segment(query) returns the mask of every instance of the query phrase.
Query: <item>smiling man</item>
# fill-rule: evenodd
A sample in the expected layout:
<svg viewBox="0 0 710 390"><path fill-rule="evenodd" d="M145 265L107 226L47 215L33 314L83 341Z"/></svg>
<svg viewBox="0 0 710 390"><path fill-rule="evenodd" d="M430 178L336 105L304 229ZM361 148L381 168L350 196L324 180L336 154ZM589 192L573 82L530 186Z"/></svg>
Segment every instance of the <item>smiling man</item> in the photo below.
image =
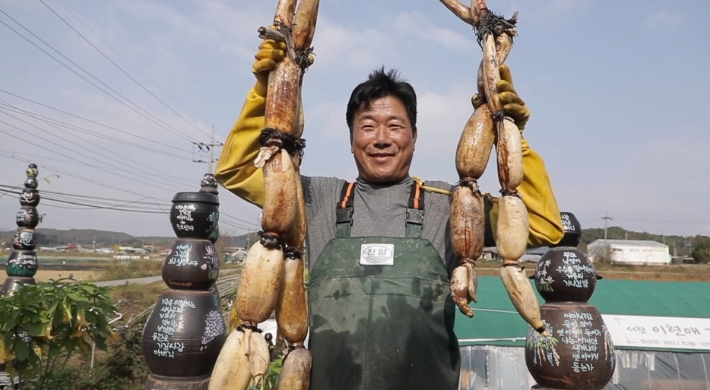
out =
<svg viewBox="0 0 710 390"><path fill-rule="evenodd" d="M309 315L309 348L313 357L311 389L458 390L460 360L458 341L453 331L456 307L449 292L449 275L458 263L451 248L449 217L451 184L443 182L418 182L409 173L417 138L417 101L414 89L393 71L386 72L383 68L372 72L368 79L354 88L347 106L346 120L351 136L351 148L359 174L353 182L331 177L301 176L307 210L308 229L306 241L310 279L308 283ZM258 139L263 128L268 72L284 55L282 45L266 39L260 46L252 70L257 79L225 144L215 174L221 184L236 195L260 207L264 199L263 173L252 164L260 147ZM542 160L523 140L524 181L518 188L527 207L530 223L529 247L555 244L564 236L559 210ZM498 86L505 109L522 131L530 113L515 91L508 68L501 67L501 82ZM486 193L486 246L495 246L495 226L498 210L497 199Z"/></svg>

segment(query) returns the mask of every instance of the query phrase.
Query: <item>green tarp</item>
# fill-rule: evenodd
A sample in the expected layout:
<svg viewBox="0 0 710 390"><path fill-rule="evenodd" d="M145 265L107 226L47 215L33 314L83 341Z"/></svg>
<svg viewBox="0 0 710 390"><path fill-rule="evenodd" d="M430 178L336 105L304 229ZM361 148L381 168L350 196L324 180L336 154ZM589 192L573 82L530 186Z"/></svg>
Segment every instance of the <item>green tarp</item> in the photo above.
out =
<svg viewBox="0 0 710 390"><path fill-rule="evenodd" d="M710 282L667 282L616 280L602 279L597 282L595 293L588 303L597 307L602 314L660 316L679 317L710 318ZM461 346L483 344L505 346L518 346L523 347L529 326L515 310L499 277L480 276L478 287L478 303L471 303L474 314L474 318L469 318L458 312L455 325L455 329ZM538 295L539 304L544 304L542 298ZM530 280L534 288L534 280Z"/></svg>

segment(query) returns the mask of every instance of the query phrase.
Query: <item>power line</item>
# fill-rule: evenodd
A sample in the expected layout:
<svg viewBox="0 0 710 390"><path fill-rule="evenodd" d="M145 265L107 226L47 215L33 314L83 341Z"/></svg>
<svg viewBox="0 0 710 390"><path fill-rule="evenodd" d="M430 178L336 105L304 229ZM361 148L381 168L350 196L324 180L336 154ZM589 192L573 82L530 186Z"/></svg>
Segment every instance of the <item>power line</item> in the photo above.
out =
<svg viewBox="0 0 710 390"><path fill-rule="evenodd" d="M122 59L130 66L154 85L164 93L170 97L187 110L198 118L212 125L213 125L210 121L202 117L198 114L192 110L171 94L163 88L156 82L144 73L140 71L140 69L134 65L99 35L94 31L75 14L58 0L55 0L60 6L70 14L81 24L86 28L104 44L109 48L117 55Z"/></svg>
<svg viewBox="0 0 710 390"><path fill-rule="evenodd" d="M69 130L89 135L109 141L162 155L178 159L191 161L188 157L180 155L143 145L113 137L94 131L90 130L61 121L25 110L19 108L0 99L0 108L9 111L38 120L56 128L60 126L65 129L58 129L65 132Z"/></svg>
<svg viewBox="0 0 710 390"><path fill-rule="evenodd" d="M50 149L36 143L17 136L7 132L1 129L0 132L30 144L34 146L73 160L82 163L86 166L94 168L99 170L105 172L137 182L142 184L151 186L155 186L155 183L149 183L143 182L132 177L123 175L98 166L93 164L87 163L76 159L72 157ZM0 122L19 130L24 132L24 130L18 127L1 120ZM171 190L166 188L158 187L167 190Z"/></svg>
<svg viewBox="0 0 710 390"><path fill-rule="evenodd" d="M42 191L42 204L47 205L45 202L49 201L64 204L69 204L79 206L71 209L81 210L84 209L97 209L144 213L161 214L169 213L170 212L162 210L156 211L155 209L143 208L125 208L124 205L105 205L88 203L85 201L78 202L80 201L57 198L45 195L45 191ZM4 189L0 188L0 191L7 193L20 195L21 191Z"/></svg>
<svg viewBox="0 0 710 390"><path fill-rule="evenodd" d="M208 165L208 172L212 173L212 164L215 162L214 157L214 150L216 146L223 146L223 143L215 143L214 136L214 127L212 128L211 143L208 144L204 143L199 143L193 142L194 145L198 147L202 151L205 147L209 152L209 160L207 161ZM202 160L193 160L193 162L200 163L206 163Z"/></svg>
<svg viewBox="0 0 710 390"><path fill-rule="evenodd" d="M102 210L128 212L133 213L156 214L169 214L170 210L164 210L158 206L158 211L154 208L138 207L133 207L129 208L124 206L134 203L142 203L149 204L149 203L138 201L121 201L123 204L113 204L89 203L84 199L76 200L71 197L81 198L84 196L71 194L68 198L64 198L51 196L51 191L42 190L42 201L44 206L66 209L77 210ZM221 223L233 227L245 230L249 230L251 227L219 218ZM0 188L0 192L19 195L21 191L17 190ZM60 206L44 203L48 201L63 204L68 204L78 207ZM230 219L239 219L229 216L227 217ZM0 187L10 187L5 185L0 185ZM222 212L221 217L225 216Z"/></svg>
<svg viewBox="0 0 710 390"><path fill-rule="evenodd" d="M140 139L173 149L189 153L191 153L186 150L141 136L133 134L124 130L95 121L68 112L36 101L13 93L0 88L0 92L40 106L84 121L124 134ZM67 125L79 128L81 128L73 125ZM64 122L57 121L57 122L64 123Z"/></svg>
<svg viewBox="0 0 710 390"><path fill-rule="evenodd" d="M96 136L96 137L114 141L121 141L118 139L112 139L112 137L103 137L103 134L80 128L75 129L73 125L66 124L60 121L52 120L50 117L49 120L42 119L42 116L25 111L6 103L0 99L0 112L22 122L39 129L43 130L38 127L13 116L4 111L9 110L2 105L12 107L11 111L23 115L39 120L60 131L68 133L74 137L93 145L100 149L108 151L110 155L113 152L100 145L98 145L79 136L69 133L68 129ZM162 151L146 147L142 147L136 144L137 145L129 145L145 150L153 151L157 153ZM133 168L151 175L151 178L154 174L154 171L149 172L145 171L140 168ZM57 122L62 124L69 129L60 128L53 122ZM182 179L180 178L163 172L163 176L170 176L176 179ZM125 162L109 158L127 166L131 166ZM179 156L170 154L171 156L175 156L181 159L186 159Z"/></svg>
<svg viewBox="0 0 710 390"><path fill-rule="evenodd" d="M139 200L131 200L111 198L91 196L89 195L72 194L68 193L52 191L44 189L41 191L43 199L45 195L51 195L57 197L65 197L75 199L85 199L99 201L103 201L122 202L126 204L140 204L155 205L167 207L171 207L172 206L168 203L159 204L154 202L147 202L143 200L150 198L146 196L141 197ZM17 189L17 186L14 187L9 185L4 184L0 184L0 188L13 189Z"/></svg>
<svg viewBox="0 0 710 390"><path fill-rule="evenodd" d="M78 179L98 186L113 190L124 192L133 195L141 196L144 199L154 199L157 207L160 208L160 205L166 203L157 203L160 201L171 203L171 201L167 199L154 197L117 187L92 179L63 170L43 164L37 163L39 168ZM243 230L248 230L259 226L258 224L235 217L220 209L220 223ZM0 156L1 156L26 163L33 163L33 161L6 152L0 151ZM233 200L230 198L226 198L224 199ZM42 191L43 193L47 191Z"/></svg>
<svg viewBox="0 0 710 390"><path fill-rule="evenodd" d="M193 127L209 137L209 135L206 131L198 127L189 121L158 97L150 91L115 62L77 30L68 22L48 5L43 0L39 0L42 4L52 12L56 16L93 48L97 51L112 64L154 98L171 111Z"/></svg>
<svg viewBox="0 0 710 390"><path fill-rule="evenodd" d="M93 184L109 189L120 191L132 194L134 195L145 196L145 195L121 188L112 186L108 184L78 175L72 173L67 171L58 169L53 167L41 164L37 164L39 168L46 169L52 172L54 172L81 180ZM0 151L0 155L19 161L27 163L33 163L33 161L8 153Z"/></svg>
<svg viewBox="0 0 710 390"><path fill-rule="evenodd" d="M110 173L145 185L152 185L165 190L171 190L170 188L160 187L153 183L145 182L138 180L133 177L121 175L108 169L87 163L83 161L37 144L37 143L28 141L14 135L10 135L15 138L31 144L36 147L38 147L71 159L87 166L91 166L104 172ZM81 152L63 145L62 147L67 150L73 152L82 157L87 158L91 161L96 161L116 170L124 172L137 177L143 177L134 172L118 167L112 164L89 157ZM26 122L4 112L2 113L31 126L36 128L41 131L62 140L62 138L48 131ZM31 135L36 135L24 129L20 128L1 120L0 122ZM92 152L97 154L99 154L89 149L85 149ZM157 178L150 178L150 180L154 180ZM6 133L4 131L0 130L0 132Z"/></svg>
<svg viewBox="0 0 710 390"><path fill-rule="evenodd" d="M91 148L83 148L87 151L117 163L144 173L149 174L149 180L158 182L161 181L165 185L172 185L171 181L164 179L161 175L157 175L152 172L147 171L141 168L136 168L125 162L110 156L114 153L100 145L84 139L73 134L69 134L74 137L95 147L95 148L107 151L108 153L103 154L96 151ZM69 147L63 146L64 149L74 152L81 156L104 164L114 169L140 177L145 177L134 172L124 169L117 166L88 156ZM41 128L7 113L0 109L0 113L33 127L62 141L67 141L47 130ZM63 129L53 126L61 131L65 131ZM54 144L60 146L57 142ZM162 187L164 189L170 189Z"/></svg>
<svg viewBox="0 0 710 390"><path fill-rule="evenodd" d="M18 22L4 11L0 9L0 13L2 13L12 20L26 31L78 68L107 88L145 113L140 112L107 92L103 89L56 58L0 19L0 23L4 25L32 45L87 82L118 102L159 126L177 135L190 142L194 141L180 131L170 126L147 111L141 108L130 100L119 93L104 83L70 59ZM152 117L154 118L149 118L146 114Z"/></svg>

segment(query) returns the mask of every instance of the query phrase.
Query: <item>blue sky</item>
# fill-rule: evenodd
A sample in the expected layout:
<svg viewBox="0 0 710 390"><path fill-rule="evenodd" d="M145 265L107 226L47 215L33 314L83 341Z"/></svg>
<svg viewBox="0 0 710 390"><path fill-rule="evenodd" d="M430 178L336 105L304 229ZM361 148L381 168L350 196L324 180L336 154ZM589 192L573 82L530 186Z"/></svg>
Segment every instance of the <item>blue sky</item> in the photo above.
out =
<svg viewBox="0 0 710 390"><path fill-rule="evenodd" d="M250 67L259 42L256 29L271 22L277 1L115 1L42 0L141 84L167 104L167 108L119 70L37 0L0 0L1 20L110 93L110 89L83 73L11 20L8 15L128 100L125 106L86 82L0 23L0 89L91 120L100 124L86 122L0 92L0 147L0 185L22 185L26 163L6 156L11 155L68 173L39 185L44 190L129 201L156 202L152 209L166 208L175 192L196 190L207 166L191 160L206 159L190 142L207 142L213 125L218 141L224 141L254 80ZM710 3L697 1L670 2L630 0L622 2L582 0L488 1L494 11L508 16L519 10L519 35L508 60L518 91L533 113L524 134L531 146L544 157L561 209L576 213L584 227L602 227L605 213L615 219L611 223L632 230L671 234L710 234L710 160L707 112L710 54L705 38L710 32L703 17L710 14ZM308 71L304 85L307 148L303 174L355 178L356 170L349 148L344 109L351 89L375 67L397 68L414 86L419 96L419 137L411 173L426 179L456 181L453 157L460 133L471 112L470 97L475 90L475 71L482 55L469 26L458 20L439 1L322 0L314 44L317 62ZM46 215L42 228L91 228L122 231L137 235L172 235L167 215L55 208L56 203L42 202L39 210ZM235 233L258 229L258 210L221 189L223 230ZM0 197L0 227L13 228L18 199L10 195ZM481 181L483 189L497 194L498 186L493 159ZM53 127L36 119L36 114L82 128ZM126 107L135 103L149 120ZM65 10L64 6L81 19L91 31ZM41 169L40 178L56 173ZM110 141L95 134L113 137Z"/></svg>

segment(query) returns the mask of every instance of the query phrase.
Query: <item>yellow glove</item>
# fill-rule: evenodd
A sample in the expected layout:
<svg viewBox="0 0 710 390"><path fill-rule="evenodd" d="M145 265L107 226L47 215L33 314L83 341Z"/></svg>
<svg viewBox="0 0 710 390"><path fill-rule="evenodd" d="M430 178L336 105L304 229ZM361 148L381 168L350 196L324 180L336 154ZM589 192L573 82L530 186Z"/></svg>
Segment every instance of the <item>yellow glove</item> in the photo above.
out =
<svg viewBox="0 0 710 390"><path fill-rule="evenodd" d="M261 96L265 96L267 91L269 72L275 67L276 63L282 60L285 56L286 44L281 42L277 42L269 39L264 39L260 45L255 57L255 61L252 67L252 71L257 79L257 83L255 87L255 92Z"/></svg>
<svg viewBox="0 0 710 390"><path fill-rule="evenodd" d="M499 68L500 79L496 84L496 88L499 94L499 99L507 116L511 117L515 122L520 131L524 130L526 124L529 119L530 113L523 100L518 96L513 84L512 73L507 65L501 65ZM485 98L476 93L472 98L472 102L475 108L486 100Z"/></svg>

